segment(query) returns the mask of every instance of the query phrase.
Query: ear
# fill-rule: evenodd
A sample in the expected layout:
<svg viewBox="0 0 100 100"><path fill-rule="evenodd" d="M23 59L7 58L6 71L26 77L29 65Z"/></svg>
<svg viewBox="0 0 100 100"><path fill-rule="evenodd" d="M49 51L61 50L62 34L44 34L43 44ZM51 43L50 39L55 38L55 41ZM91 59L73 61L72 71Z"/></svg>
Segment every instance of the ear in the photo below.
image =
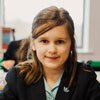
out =
<svg viewBox="0 0 100 100"><path fill-rule="evenodd" d="M33 51L37 50L35 48L35 43L31 43L30 45Z"/></svg>
<svg viewBox="0 0 100 100"><path fill-rule="evenodd" d="M32 46L32 50L35 51L35 49L36 51L35 46Z"/></svg>

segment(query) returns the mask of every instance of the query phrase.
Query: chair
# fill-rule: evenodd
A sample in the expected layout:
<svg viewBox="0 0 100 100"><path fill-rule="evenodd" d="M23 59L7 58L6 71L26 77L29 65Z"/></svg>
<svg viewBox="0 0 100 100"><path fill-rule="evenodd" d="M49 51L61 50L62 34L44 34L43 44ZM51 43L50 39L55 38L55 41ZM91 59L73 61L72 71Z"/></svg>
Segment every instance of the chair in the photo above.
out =
<svg viewBox="0 0 100 100"><path fill-rule="evenodd" d="M100 71L100 61L95 61L89 60L91 61L87 61L87 64L89 64L91 68L92 68L96 71Z"/></svg>

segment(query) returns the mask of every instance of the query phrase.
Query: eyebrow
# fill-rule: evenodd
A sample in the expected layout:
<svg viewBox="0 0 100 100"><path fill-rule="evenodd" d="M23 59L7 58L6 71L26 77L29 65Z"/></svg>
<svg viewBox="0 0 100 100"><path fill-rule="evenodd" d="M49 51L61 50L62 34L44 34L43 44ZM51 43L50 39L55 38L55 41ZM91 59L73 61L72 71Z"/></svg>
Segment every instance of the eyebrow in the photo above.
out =
<svg viewBox="0 0 100 100"><path fill-rule="evenodd" d="M58 37L55 39L60 40L66 40L71 38L69 37ZM38 39L50 39L47 37L38 37Z"/></svg>

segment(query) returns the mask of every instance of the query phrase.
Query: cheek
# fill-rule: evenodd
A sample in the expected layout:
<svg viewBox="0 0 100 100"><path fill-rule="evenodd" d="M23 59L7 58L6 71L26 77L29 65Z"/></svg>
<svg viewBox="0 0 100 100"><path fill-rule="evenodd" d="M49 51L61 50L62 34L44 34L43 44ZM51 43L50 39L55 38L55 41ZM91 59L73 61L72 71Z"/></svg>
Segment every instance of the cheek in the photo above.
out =
<svg viewBox="0 0 100 100"><path fill-rule="evenodd" d="M70 44L66 44L68 45L64 45L63 48L62 46L60 51L67 53L69 53L71 48L71 45Z"/></svg>
<svg viewBox="0 0 100 100"><path fill-rule="evenodd" d="M69 54L70 50L71 49L67 50L69 49L65 50L61 50L63 51L61 53L63 57L67 58Z"/></svg>
<svg viewBox="0 0 100 100"><path fill-rule="evenodd" d="M70 51L70 46L66 46L65 48L61 48L61 50L60 50L62 55L64 58L68 58Z"/></svg>
<svg viewBox="0 0 100 100"><path fill-rule="evenodd" d="M41 59L43 56L45 52L45 49L38 47L36 48L36 52L38 59Z"/></svg>

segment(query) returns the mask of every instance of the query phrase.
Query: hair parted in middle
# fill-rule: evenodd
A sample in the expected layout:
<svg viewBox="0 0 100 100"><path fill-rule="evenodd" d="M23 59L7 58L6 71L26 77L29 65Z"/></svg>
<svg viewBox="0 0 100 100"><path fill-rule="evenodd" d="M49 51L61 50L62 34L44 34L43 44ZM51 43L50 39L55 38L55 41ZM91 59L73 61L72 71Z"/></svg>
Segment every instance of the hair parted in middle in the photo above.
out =
<svg viewBox="0 0 100 100"><path fill-rule="evenodd" d="M30 40L31 42L35 40L34 39L38 38L41 35L57 26L59 26L65 24L66 26L66 30L67 28L71 41L71 48L68 59L67 60L65 64L66 64L65 66L65 70L69 78L69 87L71 86L75 79L77 66L76 64L77 58L75 43L74 32L74 24L72 19L68 12L67 10L66 12L66 10L62 8L58 8L54 6L49 6L51 7L46 8L39 12L35 18L34 18L32 26L32 36ZM30 48L31 56L31 60L28 60L27 62L20 64L19 63L20 73L25 73L25 81L27 85L28 83L28 85L36 82L40 79L43 74L43 71L42 66L40 62L37 57L36 52L31 49Z"/></svg>

